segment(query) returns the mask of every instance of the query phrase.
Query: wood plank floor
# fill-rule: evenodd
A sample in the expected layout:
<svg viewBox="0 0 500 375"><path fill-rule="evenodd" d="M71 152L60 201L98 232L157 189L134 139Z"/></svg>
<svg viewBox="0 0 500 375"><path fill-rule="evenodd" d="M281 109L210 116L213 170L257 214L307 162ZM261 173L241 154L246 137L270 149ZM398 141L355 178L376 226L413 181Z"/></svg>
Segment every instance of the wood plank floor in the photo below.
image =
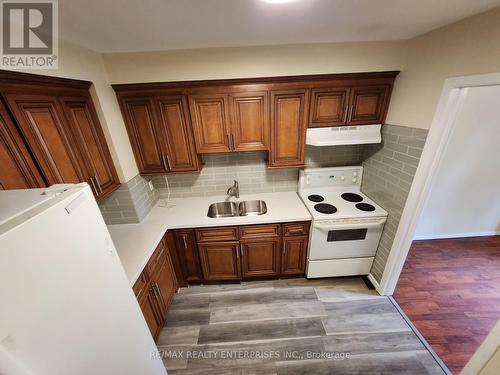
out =
<svg viewBox="0 0 500 375"><path fill-rule="evenodd" d="M183 374L223 375L228 374L265 375L302 374L443 374L442 370L389 300L368 289L360 277L317 280L294 279L252 282L237 284L197 286L183 289L175 296L164 328L158 340L158 348L170 375Z"/></svg>
<svg viewBox="0 0 500 375"><path fill-rule="evenodd" d="M454 374L458 374L500 317L500 236L457 239L414 241L411 248L395 292L394 298L434 350Z"/></svg>

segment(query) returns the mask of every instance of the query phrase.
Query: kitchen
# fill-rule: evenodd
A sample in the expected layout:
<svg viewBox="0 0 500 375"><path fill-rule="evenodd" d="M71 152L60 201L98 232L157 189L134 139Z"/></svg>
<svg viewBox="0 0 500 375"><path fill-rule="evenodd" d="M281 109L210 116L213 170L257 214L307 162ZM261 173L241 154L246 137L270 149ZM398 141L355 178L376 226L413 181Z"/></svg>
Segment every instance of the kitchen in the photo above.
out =
<svg viewBox="0 0 500 375"><path fill-rule="evenodd" d="M32 295L32 283L15 271L20 268L43 286L35 295L46 301L21 299L2 312L1 349L2 370L9 374L52 373L119 373L218 373L256 369L262 373L348 373L372 370L401 373L448 373L446 367L400 312L392 299L380 294L385 268L428 131L421 126L398 126L398 109L402 114L411 66L401 60L402 41L353 42L351 53L341 43L316 47L325 54L352 54L349 62L310 62L307 68L266 68L255 74L244 70L249 53L265 67L271 54L294 56L297 63L311 46L255 47L226 48L198 51L131 52L117 45L115 50L100 45L95 53L60 40L60 71L0 71L2 171L0 175L1 239L5 249L19 248L17 258L2 250L2 271L11 286L2 295L4 301L14 301L16 295ZM82 249L73 255L55 250L50 258L30 258L30 251L38 242L46 251L49 237L60 243L61 250L77 241ZM280 352L281 359L239 358L232 361L220 358L230 350ZM78 361L74 355L57 361L57 351L69 345L78 350L88 350L92 343L100 343ZM470 21L456 14L456 24L436 30L437 38L453 29L466 30ZM50 331L56 338L38 356L36 343ZM53 226L42 230L34 224L44 216L54 215ZM73 333L56 319L65 316L68 323L81 322L81 329ZM50 272L68 284L60 287L43 282ZM196 351L206 353L212 350L218 353L214 358L185 358ZM295 351L312 354L311 362L285 356ZM107 321L90 335L96 317L102 313ZM68 298L66 303L54 303L54 298L64 298L76 289L80 298ZM480 20L497 19L498 9L478 16ZM109 363L96 353L112 347ZM227 73L221 61L242 66ZM70 36L79 29L60 20ZM422 117L434 111L423 106L414 118ZM60 10L71 20L71 11L60 3ZM342 357L325 360L320 355L335 353ZM31 237L25 244L18 244L20 236ZM18 317L20 305L30 312ZM92 248L92 256L85 256L85 246ZM362 57L370 49L370 64ZM125 331L129 340L119 340ZM57 317L48 325L47 316ZM430 95L439 95L440 86Z"/></svg>

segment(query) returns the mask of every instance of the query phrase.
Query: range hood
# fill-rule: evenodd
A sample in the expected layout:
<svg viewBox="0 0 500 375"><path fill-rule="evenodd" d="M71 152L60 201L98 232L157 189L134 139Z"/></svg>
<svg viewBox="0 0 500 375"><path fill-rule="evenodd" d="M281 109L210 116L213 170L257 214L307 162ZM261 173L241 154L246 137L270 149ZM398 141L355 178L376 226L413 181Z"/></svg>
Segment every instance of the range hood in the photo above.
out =
<svg viewBox="0 0 500 375"><path fill-rule="evenodd" d="M373 125L350 126L336 127L308 128L306 138L306 144L314 146L323 146L346 145L360 144L379 143L381 142L381 124L375 124Z"/></svg>

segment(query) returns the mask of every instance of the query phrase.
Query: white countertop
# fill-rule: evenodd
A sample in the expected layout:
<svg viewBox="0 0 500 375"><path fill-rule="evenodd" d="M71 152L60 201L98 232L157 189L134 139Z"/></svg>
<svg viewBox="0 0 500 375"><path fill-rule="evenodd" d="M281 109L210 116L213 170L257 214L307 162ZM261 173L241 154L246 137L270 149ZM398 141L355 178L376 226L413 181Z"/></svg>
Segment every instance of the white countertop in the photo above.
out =
<svg viewBox="0 0 500 375"><path fill-rule="evenodd" d="M220 218L211 218L207 216L208 207L212 203L224 201L226 197L220 196L171 199L174 206L168 207L155 206L144 220L138 224L107 225L119 256L131 285L135 283L155 249L167 230L172 229L220 226L260 224L283 222L306 221L311 220L311 215L296 192L277 192L275 193L266 193L243 195L238 199L230 199L234 201L240 201L257 199L264 200L267 206L267 213L263 215Z"/></svg>

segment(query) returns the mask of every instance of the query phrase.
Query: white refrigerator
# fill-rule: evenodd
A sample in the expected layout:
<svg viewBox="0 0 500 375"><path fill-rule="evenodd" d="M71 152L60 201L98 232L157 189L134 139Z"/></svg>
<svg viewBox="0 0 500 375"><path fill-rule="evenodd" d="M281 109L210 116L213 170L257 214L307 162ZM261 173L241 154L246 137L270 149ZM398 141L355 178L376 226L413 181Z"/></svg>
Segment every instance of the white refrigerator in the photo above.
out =
<svg viewBox="0 0 500 375"><path fill-rule="evenodd" d="M87 184L74 185L56 185L47 189L0 191L0 374L5 375L145 375L167 374L162 361L155 356L156 347L126 276L96 202Z"/></svg>

